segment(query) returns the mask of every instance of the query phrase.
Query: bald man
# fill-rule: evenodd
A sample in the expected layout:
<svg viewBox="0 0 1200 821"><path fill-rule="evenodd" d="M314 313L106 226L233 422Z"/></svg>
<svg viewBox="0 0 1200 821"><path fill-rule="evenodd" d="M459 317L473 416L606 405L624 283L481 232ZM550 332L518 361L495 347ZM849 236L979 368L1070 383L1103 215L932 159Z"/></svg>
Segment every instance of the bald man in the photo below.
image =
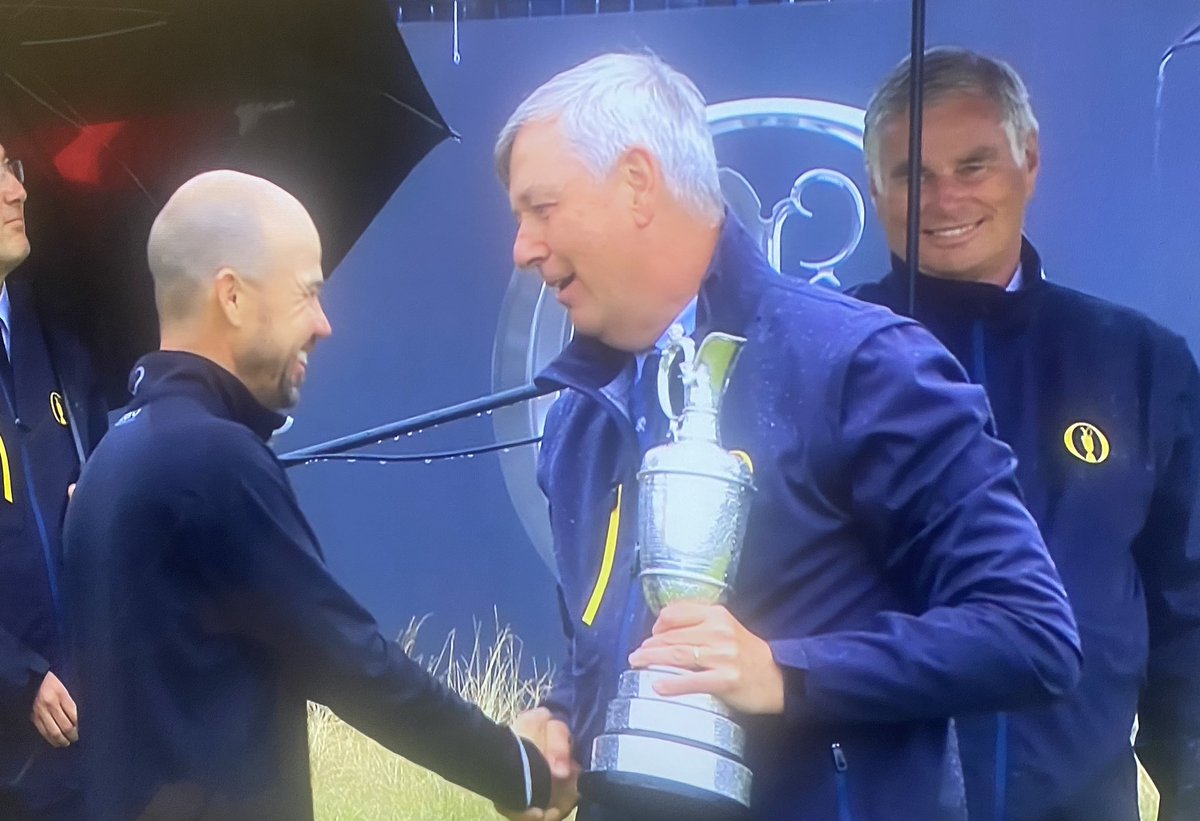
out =
<svg viewBox="0 0 1200 821"><path fill-rule="evenodd" d="M546 806L550 797L549 771L537 749L450 692L381 635L372 617L333 579L279 462L264 443L298 399L314 345L332 332L319 300L323 281L318 234L302 204L269 182L233 172L212 172L189 181L168 202L152 227L148 250L161 324L162 349L141 359L131 376L132 403L84 469L67 516L64 592L70 604L68 632L81 671L78 698L89 820L102 821L205 819L224 821L296 821L312 817L305 700L327 704L352 725L402 755L512 810Z"/></svg>

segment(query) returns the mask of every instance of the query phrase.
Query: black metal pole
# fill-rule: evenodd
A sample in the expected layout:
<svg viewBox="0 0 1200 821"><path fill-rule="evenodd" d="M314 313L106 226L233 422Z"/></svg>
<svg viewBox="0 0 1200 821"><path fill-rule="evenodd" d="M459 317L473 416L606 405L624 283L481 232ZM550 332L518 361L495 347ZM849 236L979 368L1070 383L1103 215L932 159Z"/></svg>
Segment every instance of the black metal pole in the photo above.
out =
<svg viewBox="0 0 1200 821"><path fill-rule="evenodd" d="M278 460L286 467L307 463L329 454L337 454L377 443L409 433L497 409L552 393L558 388L551 386L544 387L531 383L524 386L507 390L422 414L303 448L281 455Z"/></svg>
<svg viewBox="0 0 1200 821"><path fill-rule="evenodd" d="M909 150L908 207L906 253L909 281L909 316L915 316L916 286L919 267L920 214L922 171L922 142L925 47L925 0L912 0L912 15L910 69L910 99L909 103L910 121Z"/></svg>

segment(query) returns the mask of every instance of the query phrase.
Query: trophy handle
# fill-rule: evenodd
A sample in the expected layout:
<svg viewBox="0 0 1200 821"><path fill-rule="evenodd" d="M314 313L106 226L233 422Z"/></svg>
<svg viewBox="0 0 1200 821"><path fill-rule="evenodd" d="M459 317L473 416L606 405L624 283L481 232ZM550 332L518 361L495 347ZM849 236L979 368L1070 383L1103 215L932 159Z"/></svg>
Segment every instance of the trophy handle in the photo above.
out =
<svg viewBox="0 0 1200 821"><path fill-rule="evenodd" d="M719 332L712 332L706 336L695 356L695 367L698 377L706 382L707 395L701 402L707 402L714 413L719 411L720 401L725 391L735 363L743 345L746 341L745 338Z"/></svg>
<svg viewBox="0 0 1200 821"><path fill-rule="evenodd" d="M682 370L686 385L691 366L696 357L696 349L695 342L687 336L679 335L671 340L661 356L657 378L657 393L660 406L667 419L673 423L683 410L676 411L672 405L670 393L669 375L677 358L683 356Z"/></svg>

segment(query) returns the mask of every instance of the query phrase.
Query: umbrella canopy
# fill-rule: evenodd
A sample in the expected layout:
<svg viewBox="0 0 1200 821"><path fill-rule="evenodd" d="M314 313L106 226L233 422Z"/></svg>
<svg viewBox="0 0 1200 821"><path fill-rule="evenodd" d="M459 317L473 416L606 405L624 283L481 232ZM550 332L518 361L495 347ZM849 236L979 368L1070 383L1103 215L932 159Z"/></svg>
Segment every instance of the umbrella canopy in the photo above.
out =
<svg viewBox="0 0 1200 821"><path fill-rule="evenodd" d="M0 140L9 156L25 161L29 199L26 209L33 253L15 275L33 278L40 300L74 324L91 344L113 397L119 395L133 359L157 344L157 323L144 251L149 225L169 194L191 175L214 168L232 168L267 177L301 198L312 214L323 239L326 271L332 271L409 172L437 142L451 134L420 79L384 0L26 0L0 4Z"/></svg>

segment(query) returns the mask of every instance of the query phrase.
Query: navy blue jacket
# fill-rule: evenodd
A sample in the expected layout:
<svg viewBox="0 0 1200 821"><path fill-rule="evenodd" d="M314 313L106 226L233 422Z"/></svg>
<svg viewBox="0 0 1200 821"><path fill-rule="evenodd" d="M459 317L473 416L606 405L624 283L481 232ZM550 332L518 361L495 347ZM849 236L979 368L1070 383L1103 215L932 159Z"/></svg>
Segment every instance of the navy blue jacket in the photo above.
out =
<svg viewBox="0 0 1200 821"><path fill-rule="evenodd" d="M327 704L347 721L389 748L507 807L525 807L527 786L522 749L532 769L534 800L543 804L548 794L548 769L537 752L447 689L380 633L373 619L333 578L281 466L264 442L284 419L260 406L238 379L206 359L177 351L144 356L133 376L133 402L87 463L67 514L64 587L69 635L79 671L80 734L90 821L205 819L216 821L301 821L312 816L305 700Z"/></svg>
<svg viewBox="0 0 1200 821"><path fill-rule="evenodd" d="M1043 702L1070 689L1079 674L1078 638L1062 586L1034 523L1018 497L1012 452L995 438L983 390L969 384L954 358L918 324L861 302L776 275L743 229L730 216L699 294L696 337L719 330L748 338L725 397L720 424L725 448L745 450L753 461L757 488L729 608L752 632L768 640L787 682L784 717L741 718L747 730L755 816L766 821L931 821L964 818L961 777L949 715ZM640 459L633 427L602 390L633 357L578 336L540 378L567 389L547 418L538 474L549 503L560 581L560 600L570 651L548 705L568 721L584 765L627 656L649 628L635 581L636 472ZM619 486L622 508L611 577L600 585L605 538ZM588 604L598 598L594 619L585 624Z"/></svg>
<svg viewBox="0 0 1200 821"><path fill-rule="evenodd" d="M1200 486L1200 376L1183 339L1133 311L1043 280L1037 252L1026 242L1023 255L1023 287L1011 294L991 285L918 277L915 314L966 366L972 380L988 389L1000 435L1019 456L1018 479L1067 588L1082 639L1084 668L1081 685L1069 699L1052 706L1005 715L960 719L959 728L973 819L1133 821L1138 818L1136 769L1129 738L1135 712L1141 713L1137 749L1163 795L1160 818L1169 821L1200 819L1200 522L1195 514ZM859 287L856 296L908 312L907 276L896 270L877 284ZM1086 442L1079 422L1091 428Z"/></svg>
<svg viewBox="0 0 1200 821"><path fill-rule="evenodd" d="M69 484L79 476L79 450L89 452L104 431L104 403L87 354L76 338L39 308L30 284L15 280L8 283L12 323L11 354L13 385L0 378L0 397L0 818L23 817L25 812L44 812L68 799L77 788L75 750L53 748L38 734L30 718L34 697L47 671L51 670L71 688L69 661L62 644L61 602L58 591L62 548L61 531Z"/></svg>

